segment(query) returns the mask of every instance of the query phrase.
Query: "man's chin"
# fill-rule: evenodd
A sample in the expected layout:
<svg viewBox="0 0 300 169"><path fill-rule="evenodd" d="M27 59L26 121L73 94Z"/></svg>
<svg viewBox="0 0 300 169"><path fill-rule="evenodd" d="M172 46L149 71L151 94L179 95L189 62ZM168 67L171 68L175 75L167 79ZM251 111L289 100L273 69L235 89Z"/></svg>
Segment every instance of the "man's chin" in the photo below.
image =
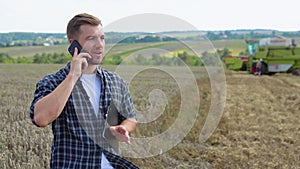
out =
<svg viewBox="0 0 300 169"><path fill-rule="evenodd" d="M103 61L101 60L90 60L89 59L88 64L93 65L98 65Z"/></svg>

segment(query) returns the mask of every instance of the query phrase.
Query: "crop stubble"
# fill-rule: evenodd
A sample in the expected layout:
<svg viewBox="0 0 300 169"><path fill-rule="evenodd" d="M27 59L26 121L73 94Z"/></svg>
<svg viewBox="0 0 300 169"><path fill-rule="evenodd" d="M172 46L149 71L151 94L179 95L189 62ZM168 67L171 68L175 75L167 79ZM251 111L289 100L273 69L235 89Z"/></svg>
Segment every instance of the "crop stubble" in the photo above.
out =
<svg viewBox="0 0 300 169"><path fill-rule="evenodd" d="M280 74L273 76L265 76L259 77L239 72L226 71L227 97L223 117L215 132L203 145L198 142L201 129L210 106L210 82L208 78L199 76L204 70L196 68L192 70L196 74L201 100L199 115L194 126L183 141L166 153L154 157L143 159L129 159L143 168L254 168L296 168L300 166L299 158L300 150L300 130L299 121L300 103L299 78L285 74ZM50 125L43 130L32 125L29 118L29 108L36 82L47 73L53 72L63 65L0 65L1 98L0 127L0 168L48 168L50 155L52 134ZM137 129L132 135L138 137L155 135L167 129L172 124L178 110L178 101L180 97L177 92L176 85L169 79L169 83L159 86L168 94L169 104L162 117L155 122L143 125L139 125ZM131 89L133 93L133 99L137 108L144 108L148 105L147 98L139 98L140 91L136 89ZM132 81L130 85L144 85L151 89L150 83L145 79L138 79L145 76L144 75ZM154 70L150 75L156 75ZM160 82L166 77L162 76Z"/></svg>

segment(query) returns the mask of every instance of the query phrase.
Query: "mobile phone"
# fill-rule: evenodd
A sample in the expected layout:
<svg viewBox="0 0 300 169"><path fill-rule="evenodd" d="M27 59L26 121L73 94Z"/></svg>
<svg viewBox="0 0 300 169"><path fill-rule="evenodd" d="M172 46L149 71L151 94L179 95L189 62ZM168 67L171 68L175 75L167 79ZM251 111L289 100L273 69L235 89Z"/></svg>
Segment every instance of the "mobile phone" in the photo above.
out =
<svg viewBox="0 0 300 169"><path fill-rule="evenodd" d="M68 49L69 52L72 56L73 57L75 49L75 46L78 50L78 54L81 52L82 48L78 41L77 40L73 40Z"/></svg>

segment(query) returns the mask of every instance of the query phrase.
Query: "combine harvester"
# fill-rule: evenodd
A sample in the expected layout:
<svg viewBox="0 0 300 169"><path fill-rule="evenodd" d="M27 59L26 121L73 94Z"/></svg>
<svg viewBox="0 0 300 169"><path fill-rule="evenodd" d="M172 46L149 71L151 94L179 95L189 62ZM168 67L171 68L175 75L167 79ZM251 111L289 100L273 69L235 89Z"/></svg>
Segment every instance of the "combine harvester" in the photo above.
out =
<svg viewBox="0 0 300 169"><path fill-rule="evenodd" d="M276 73L291 73L294 75L299 75L300 63L300 48L296 46L295 39L289 39L279 36L276 38L266 38L259 40L246 40L248 47L249 56L226 56L224 59L225 66L229 69L234 70L247 70L249 73L256 74L256 64L261 60L261 74L272 75Z"/></svg>

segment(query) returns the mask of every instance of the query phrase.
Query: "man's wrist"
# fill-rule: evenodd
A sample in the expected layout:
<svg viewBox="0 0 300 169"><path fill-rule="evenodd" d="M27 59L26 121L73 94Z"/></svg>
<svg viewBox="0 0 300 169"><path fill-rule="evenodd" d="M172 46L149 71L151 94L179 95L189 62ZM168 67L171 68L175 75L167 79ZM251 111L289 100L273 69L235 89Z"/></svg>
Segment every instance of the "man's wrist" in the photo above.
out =
<svg viewBox="0 0 300 169"><path fill-rule="evenodd" d="M72 83L73 87L74 86L80 76L79 77L70 72L67 76L66 79L67 80Z"/></svg>

